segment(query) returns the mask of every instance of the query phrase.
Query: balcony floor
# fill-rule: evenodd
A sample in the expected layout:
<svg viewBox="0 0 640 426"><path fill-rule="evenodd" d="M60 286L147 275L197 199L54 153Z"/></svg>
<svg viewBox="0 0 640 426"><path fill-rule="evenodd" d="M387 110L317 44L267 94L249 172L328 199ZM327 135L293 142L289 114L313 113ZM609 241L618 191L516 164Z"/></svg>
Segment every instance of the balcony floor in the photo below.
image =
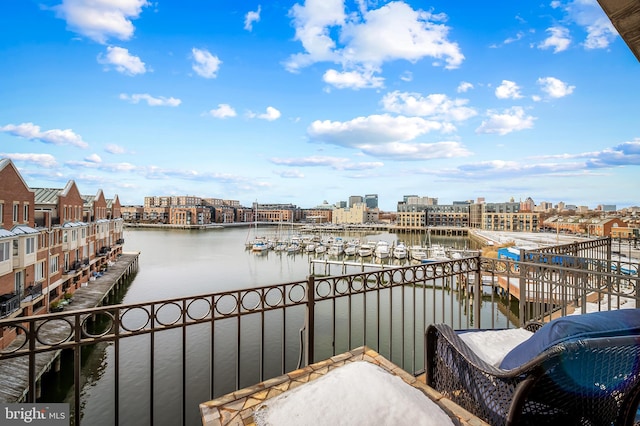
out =
<svg viewBox="0 0 640 426"><path fill-rule="evenodd" d="M287 391L319 378L333 370L354 361L365 361L378 366L389 373L400 378L407 384L420 391L432 401L447 415L451 418L453 424L462 425L487 425L486 423L455 404L425 384L424 375L416 378L374 351L366 347L361 347L352 351L341 354L292 372L228 394L216 399L200 404L200 408L203 426L240 425L244 426L255 425L254 414L259 410L263 409L269 400L278 396ZM352 417L347 414L345 418Z"/></svg>

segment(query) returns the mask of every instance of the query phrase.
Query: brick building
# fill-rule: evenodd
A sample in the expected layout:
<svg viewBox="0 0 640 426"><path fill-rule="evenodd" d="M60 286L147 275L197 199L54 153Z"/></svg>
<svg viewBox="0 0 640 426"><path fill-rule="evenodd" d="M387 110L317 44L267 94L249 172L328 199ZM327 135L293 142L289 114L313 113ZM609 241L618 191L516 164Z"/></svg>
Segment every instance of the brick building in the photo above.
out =
<svg viewBox="0 0 640 426"><path fill-rule="evenodd" d="M64 188L30 188L10 159L0 159L0 318L12 318L48 312L66 293L70 294L91 280L92 274L104 268L122 252L123 237L123 221L120 215L120 205L117 196L108 201L100 190L95 196L82 195L74 181L70 180ZM15 330L0 329L0 350L15 338Z"/></svg>

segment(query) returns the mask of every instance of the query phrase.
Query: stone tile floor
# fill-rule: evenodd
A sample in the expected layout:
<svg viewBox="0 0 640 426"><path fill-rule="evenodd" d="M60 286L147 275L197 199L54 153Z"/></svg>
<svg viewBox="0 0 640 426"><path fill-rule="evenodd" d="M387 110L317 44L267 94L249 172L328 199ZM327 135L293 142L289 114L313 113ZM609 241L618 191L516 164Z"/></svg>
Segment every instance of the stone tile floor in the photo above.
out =
<svg viewBox="0 0 640 426"><path fill-rule="evenodd" d="M341 354L289 373L228 394L216 399L200 404L200 408L203 426L250 426L255 425L253 414L267 400L318 378L332 370L350 362L359 361L370 362L399 377L405 382L421 391L438 405L452 420L454 424L476 426L487 424L452 402L424 383L424 379L420 380L389 361L378 353L366 347L361 347L352 351Z"/></svg>

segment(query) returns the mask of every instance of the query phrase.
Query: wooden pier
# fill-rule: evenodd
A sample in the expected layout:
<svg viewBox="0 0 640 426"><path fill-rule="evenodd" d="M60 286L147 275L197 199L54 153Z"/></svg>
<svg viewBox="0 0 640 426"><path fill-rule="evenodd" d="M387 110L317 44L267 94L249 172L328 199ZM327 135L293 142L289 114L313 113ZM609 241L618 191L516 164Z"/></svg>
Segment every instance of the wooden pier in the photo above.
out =
<svg viewBox="0 0 640 426"><path fill-rule="evenodd" d="M116 262L111 264L101 277L76 290L73 294L73 301L63 307L63 311L70 311L91 308L106 304L122 286L129 282L138 269L139 252L133 253L123 253ZM28 390L28 356L22 356L0 361L0 402L7 403L25 402ZM61 325L61 321L50 321L42 326L38 332L38 337L42 340L48 342L62 341L68 337L69 329ZM41 376L52 368L57 372L60 367L60 357L61 351L55 352L45 352L36 355L36 374L38 381L38 388ZM9 352L23 341L23 336L18 336L15 342L10 345L4 351Z"/></svg>
<svg viewBox="0 0 640 426"><path fill-rule="evenodd" d="M347 267L358 268L363 272L368 269L369 270L392 269L399 268L403 266L410 266L410 264L399 265L380 263L375 263L360 261L317 259L310 259L310 269L309 273L312 275L316 275L316 265L323 265L324 267L323 275L332 275L331 269L333 265L341 268L341 274L347 274Z"/></svg>

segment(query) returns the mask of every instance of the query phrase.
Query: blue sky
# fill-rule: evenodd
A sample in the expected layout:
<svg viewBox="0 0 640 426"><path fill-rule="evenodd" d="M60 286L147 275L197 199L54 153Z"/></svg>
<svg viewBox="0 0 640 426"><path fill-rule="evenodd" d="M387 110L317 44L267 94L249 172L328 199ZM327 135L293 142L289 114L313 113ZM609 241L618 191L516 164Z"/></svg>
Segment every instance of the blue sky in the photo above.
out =
<svg viewBox="0 0 640 426"><path fill-rule="evenodd" d="M395 210L397 201L409 194L439 198L440 204L483 197L489 202L526 199L582 205L615 204L619 207L638 205L638 183L640 176L640 122L638 110L640 65L595 0L528 2L373 1L309 0L305 1L171 0L3 0L0 4L0 157L11 158L31 187L62 187L72 178L84 194L118 195L123 204L141 204L145 195L194 195L238 200L242 203L293 203L303 208L345 200L351 195L378 194L381 209Z"/></svg>

